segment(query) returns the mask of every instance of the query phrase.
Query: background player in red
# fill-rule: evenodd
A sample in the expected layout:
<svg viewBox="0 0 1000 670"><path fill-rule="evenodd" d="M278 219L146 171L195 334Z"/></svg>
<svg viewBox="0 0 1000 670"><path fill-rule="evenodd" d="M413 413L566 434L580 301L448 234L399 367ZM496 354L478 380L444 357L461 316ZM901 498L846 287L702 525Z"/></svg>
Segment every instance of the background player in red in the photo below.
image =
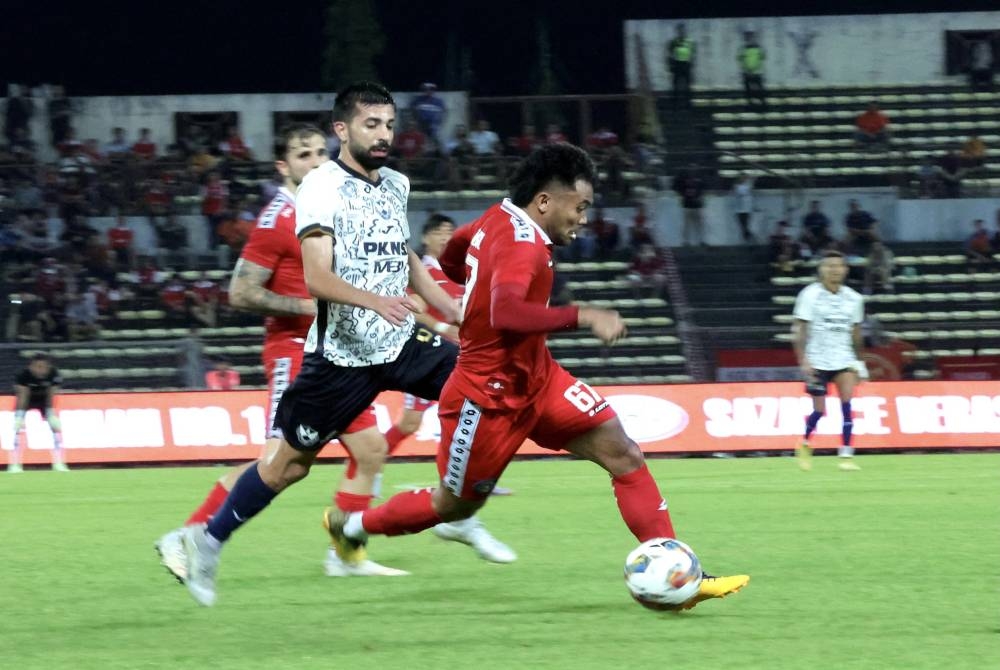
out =
<svg viewBox="0 0 1000 670"><path fill-rule="evenodd" d="M552 244L567 245L587 219L597 173L591 159L577 147L562 143L535 149L516 170L511 181L511 198L489 209L481 218L457 232L439 260L449 278L466 283L460 357L441 394L439 405L442 433L437 460L441 482L437 489L400 493L379 507L348 515L330 508L325 521L334 544L345 559L363 548L369 534L395 535L419 532L444 520L465 519L482 506L517 449L528 437L545 448L564 450L597 463L611 475L614 494L623 520L638 540L675 536L667 505L645 464L642 451L626 434L612 407L593 388L574 378L554 360L546 345L547 332L583 326L609 346L625 335L625 324L617 312L576 306L548 307L553 277ZM682 607L690 607L707 598L722 597L742 588L750 579L741 575L732 577L704 577L698 593Z"/></svg>
<svg viewBox="0 0 1000 670"><path fill-rule="evenodd" d="M283 186L258 217L258 222L235 267L229 289L231 306L267 315L265 322L266 334L262 354L268 385L268 437L262 458L273 453L281 439L281 432L273 427L275 412L283 393L298 373L302 361L304 341L316 312L315 304L308 292L303 276L301 250L295 231L294 191L308 172L328 159L324 132L311 125L295 124L281 130L275 146L276 168L283 177ZM365 509L369 505L371 480L356 477L357 466L352 454L384 456L386 448L371 408L357 417L340 439L352 457L334 500L337 506L350 510ZM232 469L219 478L203 502L189 517L184 526L204 523L217 512L240 475L257 462L251 462ZM330 549L323 567L329 576L366 575L392 576L407 574L366 559L346 567ZM182 581L186 578L186 563L180 537L181 528L166 534L157 541L156 548L165 567Z"/></svg>

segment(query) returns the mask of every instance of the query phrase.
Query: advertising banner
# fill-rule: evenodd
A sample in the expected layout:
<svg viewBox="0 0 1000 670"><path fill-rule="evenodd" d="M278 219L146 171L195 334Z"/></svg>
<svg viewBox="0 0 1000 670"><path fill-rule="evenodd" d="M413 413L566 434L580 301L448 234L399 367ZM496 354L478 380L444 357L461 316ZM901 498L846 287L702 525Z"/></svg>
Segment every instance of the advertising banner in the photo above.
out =
<svg viewBox="0 0 1000 670"><path fill-rule="evenodd" d="M265 392L261 391L60 395L56 402L69 463L125 463L250 460L258 457L266 434ZM802 433L804 418L812 409L800 381L720 384L597 387L621 418L627 432L648 453L673 453L789 450ZM1000 447L1000 381L934 382L877 382L861 384L852 403L855 445L859 449ZM52 440L48 426L38 412L27 414L25 463L48 463ZM399 456L430 456L435 452L440 429L434 408L428 411L418 432L399 447ZM816 447L837 447L841 428L840 400L831 394L813 441ZM13 445L13 396L0 397L0 463L6 463ZM402 409L402 396L387 392L377 399L376 410L380 429L386 431ZM551 454L529 441L522 446L520 454ZM340 457L345 454L337 442L325 448L322 457Z"/></svg>

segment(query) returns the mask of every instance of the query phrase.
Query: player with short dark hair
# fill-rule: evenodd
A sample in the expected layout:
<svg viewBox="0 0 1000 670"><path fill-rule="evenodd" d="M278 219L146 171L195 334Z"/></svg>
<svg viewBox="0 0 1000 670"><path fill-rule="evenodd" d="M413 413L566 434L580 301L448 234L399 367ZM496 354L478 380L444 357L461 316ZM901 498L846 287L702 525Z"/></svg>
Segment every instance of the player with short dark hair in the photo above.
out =
<svg viewBox="0 0 1000 670"><path fill-rule="evenodd" d="M793 313L795 320L792 327L794 348L806 385L806 392L813 397L813 411L806 419L804 438L795 451L802 470L810 470L812 465L809 438L825 412L827 388L831 381L836 385L841 402L842 418L842 443L838 451L840 470L860 470L853 458L854 450L851 444L853 426L851 402L854 389L860 380L868 377L867 367L862 360L863 340L861 326L864 316L864 300L860 294L843 284L849 271L844 255L837 251L825 251L818 266L819 280L805 287L797 296Z"/></svg>
<svg viewBox="0 0 1000 670"><path fill-rule="evenodd" d="M584 327L609 346L626 334L625 322L616 311L575 306L553 307L548 305L553 278L552 245L568 245L585 222L594 198L595 167L580 148L563 143L537 148L514 172L511 183L512 198L490 208L481 218L456 232L439 261L448 278L466 284L463 321L460 329L461 355L438 403L442 434L437 456L440 483L437 489L400 493L375 509L349 514L329 508L325 520L334 545L344 560L364 548L369 534L396 535L419 532L442 521L467 518L482 506L520 445L529 438L544 448L566 451L597 463L610 474L617 505L627 526L639 541L675 536L667 505L644 462L643 452L626 434L614 410L596 390L571 375L554 360L545 343L549 332ZM692 607L703 599L722 597L743 588L749 576L703 578L699 593L681 607Z"/></svg>
<svg viewBox="0 0 1000 670"><path fill-rule="evenodd" d="M275 425L282 433L275 453L243 472L217 513L207 523L186 527L182 536L188 590L199 604L210 606L216 601L215 578L222 544L247 521L262 511L280 492L305 477L323 446L343 433L383 390L400 390L435 399L455 364L457 348L426 329L414 327L413 313L420 308L406 292L407 285L428 304L454 320L459 314L451 298L436 284L407 245L409 230L406 214L409 181L405 176L386 167L395 121L395 105L389 92L379 84L361 81L338 92L333 127L341 143L339 158L316 167L302 180L296 198L295 231L301 245L303 275L309 292L317 301L317 313L308 334L301 371L283 395L276 411ZM356 566L367 558L357 552L346 563ZM385 459L384 439L380 458Z"/></svg>
<svg viewBox="0 0 1000 670"><path fill-rule="evenodd" d="M23 451L26 440L22 440L21 434L28 411L37 410L46 420L52 432L53 444L51 468L55 471L64 472L68 471L63 452L61 425L54 409L54 398L62 385L62 379L57 369L46 354L36 353L30 359L28 365L19 372L15 378L14 385L16 399L13 449L7 469L9 473L23 473Z"/></svg>

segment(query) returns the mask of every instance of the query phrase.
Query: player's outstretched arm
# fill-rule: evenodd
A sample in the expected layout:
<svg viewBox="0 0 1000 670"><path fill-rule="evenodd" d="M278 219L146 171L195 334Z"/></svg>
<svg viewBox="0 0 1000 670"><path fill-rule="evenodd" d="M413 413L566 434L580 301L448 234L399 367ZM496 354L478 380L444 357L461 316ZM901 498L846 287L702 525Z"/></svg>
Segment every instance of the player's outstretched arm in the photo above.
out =
<svg viewBox="0 0 1000 670"><path fill-rule="evenodd" d="M419 311L419 306L408 296L381 296L357 288L336 275L332 270L334 266L333 239L327 234L318 232L301 239L304 277L310 294L321 300L371 309L395 326L400 326L404 324L409 313Z"/></svg>
<svg viewBox="0 0 1000 670"><path fill-rule="evenodd" d="M414 292L428 304L438 310L446 319L450 323L459 323L461 319L461 314L454 300L431 276L415 253L411 249L408 253L410 285Z"/></svg>
<svg viewBox="0 0 1000 670"><path fill-rule="evenodd" d="M268 315L315 315L316 308L313 300L283 295L269 290L265 286L273 273L270 269L240 257L233 271L229 286L229 301L232 308Z"/></svg>

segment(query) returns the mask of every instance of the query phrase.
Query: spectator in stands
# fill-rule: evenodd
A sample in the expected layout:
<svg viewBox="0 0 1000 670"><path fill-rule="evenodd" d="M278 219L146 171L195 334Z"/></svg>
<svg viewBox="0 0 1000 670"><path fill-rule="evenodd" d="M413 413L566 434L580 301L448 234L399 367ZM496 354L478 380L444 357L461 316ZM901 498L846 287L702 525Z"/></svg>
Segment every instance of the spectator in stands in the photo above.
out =
<svg viewBox="0 0 1000 670"><path fill-rule="evenodd" d="M686 36L686 25L681 23L677 25L675 37L667 44L666 57L668 70L671 74L673 99L675 104L690 104L691 94L691 88L693 81L693 68L695 53L695 42Z"/></svg>
<svg viewBox="0 0 1000 670"><path fill-rule="evenodd" d="M689 167L674 178L673 189L680 197L684 215L682 234L683 244L688 245L699 244L706 247L702 214L705 185L703 180L699 175L700 170L697 163L691 163Z"/></svg>
<svg viewBox="0 0 1000 670"><path fill-rule="evenodd" d="M998 209L996 213L995 220L996 230L992 238L991 243L992 248L994 253L1000 254L1000 209Z"/></svg>
<svg viewBox="0 0 1000 670"><path fill-rule="evenodd" d="M962 147L961 153L962 165L966 168L976 168L984 165L986 158L986 146L984 141L976 134L972 134L965 142Z"/></svg>
<svg viewBox="0 0 1000 670"><path fill-rule="evenodd" d="M894 253L882 242L877 240L872 242L864 272L863 289L865 295L871 295L877 289L885 290L890 292L894 290L892 279L894 267Z"/></svg>
<svg viewBox="0 0 1000 670"><path fill-rule="evenodd" d="M220 240L218 226L226 220L229 207L229 193L228 186L223 182L219 173L215 171L208 173L206 182L202 192L202 199L201 212L205 216L209 234L210 244L213 248L217 246Z"/></svg>
<svg viewBox="0 0 1000 670"><path fill-rule="evenodd" d="M12 147L17 144L22 143L30 137L29 124L34 112L34 106L31 99L23 95L22 85L16 84L9 84L5 112L5 119L4 130L7 141Z"/></svg>
<svg viewBox="0 0 1000 670"><path fill-rule="evenodd" d="M965 254L969 262L973 264L979 264L992 261L992 255L993 251L989 231L985 228L985 223L982 219L978 219L973 222L974 227L974 231L967 239L964 246Z"/></svg>
<svg viewBox="0 0 1000 670"><path fill-rule="evenodd" d="M188 288L178 276L174 275L160 290L160 300L166 312L166 317L169 322L179 326L186 326L190 324L188 309L189 292Z"/></svg>
<svg viewBox="0 0 1000 670"><path fill-rule="evenodd" d="M972 43L969 50L969 75L971 89L978 91L987 91L992 89L994 61L992 45L989 39L979 39Z"/></svg>
<svg viewBox="0 0 1000 670"><path fill-rule="evenodd" d="M801 241L805 244L811 257L816 255L833 243L833 239L829 232L830 220L820 209L820 202L815 200L810 203L810 211L803 217Z"/></svg>
<svg viewBox="0 0 1000 670"><path fill-rule="evenodd" d="M156 155L156 145L151 138L151 130L148 128L141 128L138 140L132 145L132 154L137 158L141 160L148 161L155 159Z"/></svg>
<svg viewBox="0 0 1000 670"><path fill-rule="evenodd" d="M877 232L877 220L868 212L862 209L857 200L849 200L849 211L845 219L845 226L847 230L847 236L845 243L849 253L859 256L867 256L871 249L872 243L879 240Z"/></svg>
<svg viewBox="0 0 1000 670"><path fill-rule="evenodd" d="M751 231L750 224L753 212L753 192L754 180L749 174L743 174L733 186L733 198L737 221L741 231L743 241L748 243L754 240L754 236Z"/></svg>
<svg viewBox="0 0 1000 670"><path fill-rule="evenodd" d="M155 260L152 256L144 256L139 259L139 266L134 275L134 282L137 293L142 297L150 298L155 297L160 294L161 301L165 304L168 302L161 291L161 285L163 281L164 275L157 267ZM170 299L175 300L177 295L171 295ZM183 283L181 287L183 290Z"/></svg>
<svg viewBox="0 0 1000 670"><path fill-rule="evenodd" d="M744 31L744 43L738 55L738 60L741 69L746 97L748 104L752 105L756 104L762 107L766 106L763 71L765 53L759 44L753 31Z"/></svg>
<svg viewBox="0 0 1000 670"><path fill-rule="evenodd" d="M944 196L947 198L961 198L961 183L966 171L962 166L962 156L960 148L956 148L943 156L939 162L939 173L943 186Z"/></svg>
<svg viewBox="0 0 1000 670"><path fill-rule="evenodd" d="M489 121L485 119L479 119L475 130L469 134L469 140L473 147L477 156L494 156L502 153L502 145L499 137L490 127Z"/></svg>
<svg viewBox="0 0 1000 670"><path fill-rule="evenodd" d="M889 141L889 118L882 113L876 103L872 101L864 113L858 116L855 122L856 128L855 138L859 144L869 147L881 146L886 147Z"/></svg>
<svg viewBox="0 0 1000 670"><path fill-rule="evenodd" d="M91 165L96 166L107 164L107 157L102 151L99 143L96 138L89 138L82 144L81 154L86 157ZM72 127L69 133L73 133Z"/></svg>
<svg viewBox="0 0 1000 670"><path fill-rule="evenodd" d="M534 124L523 124L521 135L509 139L508 146L512 154L520 156L526 156L536 148L545 144L538 136Z"/></svg>
<svg viewBox="0 0 1000 670"><path fill-rule="evenodd" d="M114 160L126 157L131 152L131 146L127 141L124 128L120 127L115 127L112 131L112 139L104 146L104 153L109 159Z"/></svg>
<svg viewBox="0 0 1000 670"><path fill-rule="evenodd" d="M653 237L652 232L648 225L648 218L646 214L645 205L640 202L637 205L632 227L629 232L629 244L633 252L636 254L643 245L648 244L658 248Z"/></svg>
<svg viewBox="0 0 1000 670"><path fill-rule="evenodd" d="M931 158L925 157L922 162L916 173L918 184L918 194L920 198L928 198L935 197L940 193L942 185L940 175L940 169Z"/></svg>
<svg viewBox="0 0 1000 670"><path fill-rule="evenodd" d="M67 328L69 340L74 341L97 339L99 337L98 314L95 297L91 292L83 294L75 293L69 294L66 307L66 314Z"/></svg>
<svg viewBox="0 0 1000 670"><path fill-rule="evenodd" d="M564 143L568 141L567 137L563 132L561 126L557 123L550 123L547 127L545 140L546 144L551 144Z"/></svg>
<svg viewBox="0 0 1000 670"><path fill-rule="evenodd" d="M214 361L212 369L207 372L205 376L206 387L210 390L221 390L226 391L235 389L240 385L241 381L240 375L238 371L231 367L230 362L222 357Z"/></svg>
<svg viewBox="0 0 1000 670"><path fill-rule="evenodd" d="M608 258L613 256L618 247L620 239L620 231L617 223L612 220L605 217L603 208L598 206L595 211L592 221L588 222L588 227L593 231L595 246L598 257L603 258Z"/></svg>
<svg viewBox="0 0 1000 670"><path fill-rule="evenodd" d="M153 225L157 235L158 248L171 252L175 252L184 249L188 247L188 232L186 227L178 218L175 213L170 213L165 216L154 220Z"/></svg>
<svg viewBox="0 0 1000 670"><path fill-rule="evenodd" d="M443 99L436 94L437 86L429 82L421 84L421 93L413 98L410 106L410 110L420 129L427 137L432 138L440 144L442 140L439 134L447 116L447 107Z"/></svg>
<svg viewBox="0 0 1000 670"><path fill-rule="evenodd" d="M53 147L58 147L65 138L71 125L72 115L72 103L66 96L62 85L54 85L50 88L47 108L50 132L50 142Z"/></svg>
<svg viewBox="0 0 1000 670"><path fill-rule="evenodd" d="M665 260L653 245L648 243L640 246L633 257L627 278L636 298L647 297L662 297L667 279L667 268Z"/></svg>
<svg viewBox="0 0 1000 670"><path fill-rule="evenodd" d="M191 154L188 162L190 171L196 177L209 173L219 164L219 158L211 153L206 146L202 145L196 147Z"/></svg>
<svg viewBox="0 0 1000 670"><path fill-rule="evenodd" d="M414 120L411 119L406 121L403 131L395 136L394 148L397 154L403 162L402 171L409 174L410 170L406 169L410 162L421 157L423 153L427 139L423 132L421 132Z"/></svg>
<svg viewBox="0 0 1000 670"><path fill-rule="evenodd" d="M35 159L36 144L31 140L28 128L18 128L13 131L9 144L8 149L15 162L20 163L33 163Z"/></svg>
<svg viewBox="0 0 1000 670"><path fill-rule="evenodd" d="M229 160L242 162L253 161L253 156L249 143L242 138L236 126L228 126L226 137L220 142L218 147L221 155Z"/></svg>
<svg viewBox="0 0 1000 670"><path fill-rule="evenodd" d="M607 150L619 144L619 136L606 125L600 125L597 130L589 135L586 140L587 148L593 153L599 155L603 153Z"/></svg>
<svg viewBox="0 0 1000 670"><path fill-rule="evenodd" d="M453 189L472 188L476 173L475 148L469 139L467 127L462 123L455 126L453 137L445 144L445 153L448 158L448 166L449 182Z"/></svg>
<svg viewBox="0 0 1000 670"><path fill-rule="evenodd" d="M127 272L134 266L134 251L133 247L134 233L123 214L118 214L116 221L116 225L107 231L108 245L114 257L116 271Z"/></svg>
<svg viewBox="0 0 1000 670"><path fill-rule="evenodd" d="M776 225L774 232L768 237L769 258L772 268L784 273L790 273L793 269L795 261L801 258L800 246L789 233L789 222L780 220Z"/></svg>

